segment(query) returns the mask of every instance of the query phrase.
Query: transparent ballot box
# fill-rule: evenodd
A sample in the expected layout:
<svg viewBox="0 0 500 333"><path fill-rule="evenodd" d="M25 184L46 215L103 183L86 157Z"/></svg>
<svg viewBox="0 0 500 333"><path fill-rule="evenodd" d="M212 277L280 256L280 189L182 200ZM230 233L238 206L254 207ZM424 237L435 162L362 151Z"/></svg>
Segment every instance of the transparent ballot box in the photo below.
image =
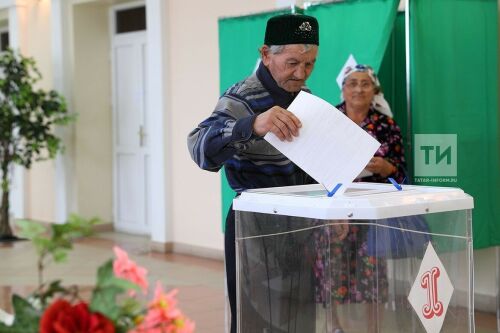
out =
<svg viewBox="0 0 500 333"><path fill-rule="evenodd" d="M329 198L321 184L250 190L243 193L233 201L236 218L237 291L238 333L316 332L474 332L473 301L473 273L471 215L474 199L457 188L405 186L400 191L390 184L353 183L343 193Z"/></svg>

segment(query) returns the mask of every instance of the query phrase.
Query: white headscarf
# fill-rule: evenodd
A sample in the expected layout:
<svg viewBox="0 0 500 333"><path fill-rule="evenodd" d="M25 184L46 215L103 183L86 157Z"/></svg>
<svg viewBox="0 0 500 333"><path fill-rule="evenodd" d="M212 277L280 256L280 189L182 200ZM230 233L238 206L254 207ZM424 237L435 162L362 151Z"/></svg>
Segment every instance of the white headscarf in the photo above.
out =
<svg viewBox="0 0 500 333"><path fill-rule="evenodd" d="M353 67L349 66L345 68L344 76L342 82L342 86L343 86L348 76L356 72L360 72L367 73L375 87L379 92L375 94L371 104L373 108L381 113L386 115L392 118L393 116L391 109L388 103L385 99L383 94L381 90L381 86L377 76L372 67L368 65L357 64L357 65ZM344 97L341 91L341 100L344 101Z"/></svg>

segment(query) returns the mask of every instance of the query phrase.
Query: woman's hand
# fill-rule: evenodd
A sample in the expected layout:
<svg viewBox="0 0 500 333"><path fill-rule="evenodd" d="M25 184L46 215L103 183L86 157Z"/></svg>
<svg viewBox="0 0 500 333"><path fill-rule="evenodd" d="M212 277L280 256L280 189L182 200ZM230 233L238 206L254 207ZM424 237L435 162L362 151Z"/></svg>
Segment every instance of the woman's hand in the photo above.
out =
<svg viewBox="0 0 500 333"><path fill-rule="evenodd" d="M343 240L347 235L349 231L349 225L347 220L337 220L332 222L335 223L331 226L332 230L331 241L333 242L337 242Z"/></svg>
<svg viewBox="0 0 500 333"><path fill-rule="evenodd" d="M259 136L263 136L270 132L274 133L281 141L292 141L293 137L299 136L299 128L302 126L300 120L291 112L278 106L275 106L257 116L253 125L253 132Z"/></svg>
<svg viewBox="0 0 500 333"><path fill-rule="evenodd" d="M373 157L368 164L367 163L366 170L367 170L374 173L379 174L383 177L387 177L397 171L396 167L385 159L381 157Z"/></svg>

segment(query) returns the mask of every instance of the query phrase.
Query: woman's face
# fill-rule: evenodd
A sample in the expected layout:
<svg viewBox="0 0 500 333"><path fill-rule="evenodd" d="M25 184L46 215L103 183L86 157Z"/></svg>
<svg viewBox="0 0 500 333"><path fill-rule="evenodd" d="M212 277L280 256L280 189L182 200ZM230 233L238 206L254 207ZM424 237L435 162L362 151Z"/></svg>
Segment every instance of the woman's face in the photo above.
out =
<svg viewBox="0 0 500 333"><path fill-rule="evenodd" d="M375 94L375 87L367 72L354 72L346 79L342 88L344 99L348 108L365 108L368 110Z"/></svg>

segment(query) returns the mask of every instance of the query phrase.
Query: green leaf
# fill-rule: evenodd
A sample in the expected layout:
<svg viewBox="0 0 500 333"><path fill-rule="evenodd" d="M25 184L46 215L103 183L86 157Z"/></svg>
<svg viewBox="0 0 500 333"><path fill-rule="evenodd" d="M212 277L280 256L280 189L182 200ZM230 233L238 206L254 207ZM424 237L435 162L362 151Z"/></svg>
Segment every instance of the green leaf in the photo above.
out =
<svg viewBox="0 0 500 333"><path fill-rule="evenodd" d="M0 71L2 75L0 83L0 141L2 147L8 147L8 154L0 155L0 164L6 163L9 170L12 163L17 163L29 169L34 161L54 158L63 148L61 140L56 134L56 125L66 126L77 118L68 115L66 102L62 95L53 90L45 91L34 87L42 77L37 68L35 60L24 56L18 52L11 49L0 54ZM2 184L3 191L7 188L5 184Z"/></svg>
<svg viewBox="0 0 500 333"><path fill-rule="evenodd" d="M56 294L60 294L65 295L70 293L70 291L61 285L61 280L53 280L48 286L44 286L32 294L31 297L35 300L39 300L43 309L46 307L50 299L54 297Z"/></svg>
<svg viewBox="0 0 500 333"><path fill-rule="evenodd" d="M145 314L145 310L140 302L133 298L126 298L120 308L120 313L119 318L116 322L116 331L122 333L128 332L135 327L135 321L138 316Z"/></svg>
<svg viewBox="0 0 500 333"><path fill-rule="evenodd" d="M15 318L12 326L7 326L0 323L0 333L37 333L40 319L41 313L34 308L30 303L21 297L17 295L13 295L12 299L12 303L14 310Z"/></svg>
<svg viewBox="0 0 500 333"><path fill-rule="evenodd" d="M39 237L43 235L43 234L47 232L47 228L42 225L41 224L26 220L20 220L15 222L16 224L19 228L19 235L26 238L30 239L34 239Z"/></svg>
<svg viewBox="0 0 500 333"><path fill-rule="evenodd" d="M40 281L43 281L43 271L44 267L47 262L47 257L51 255L55 263L67 260L68 253L72 248L72 243L74 239L92 234L92 226L97 223L100 219L93 218L89 220L75 215L71 215L66 224L51 224L48 228L38 223L23 220L18 222L21 232L23 236L31 239L37 252L39 265L38 267L41 278Z"/></svg>
<svg viewBox="0 0 500 333"><path fill-rule="evenodd" d="M114 321L118 319L122 311L116 300L117 296L126 292L129 290L139 290L139 287L133 283L123 279L118 278L114 276L112 259L107 261L107 262L98 268L98 273L96 286L94 290L90 304L90 309L101 313Z"/></svg>
<svg viewBox="0 0 500 333"><path fill-rule="evenodd" d="M62 249L55 249L52 253L53 257L55 262L60 263L58 262L63 262L66 260L68 255L67 251L66 251Z"/></svg>
<svg viewBox="0 0 500 333"><path fill-rule="evenodd" d="M135 290L137 291L141 289L135 284L129 281L122 279L118 278L114 275L113 266L113 261L110 259L105 263L98 268L98 274L97 287L105 287L112 286L120 288L124 291L129 290Z"/></svg>
<svg viewBox="0 0 500 333"><path fill-rule="evenodd" d="M120 313L120 309L116 302L116 296L124 292L121 288L111 286L104 289L100 288L95 289L92 296L92 300L90 306L91 311L95 312L99 312L113 321L116 321L118 318Z"/></svg>

